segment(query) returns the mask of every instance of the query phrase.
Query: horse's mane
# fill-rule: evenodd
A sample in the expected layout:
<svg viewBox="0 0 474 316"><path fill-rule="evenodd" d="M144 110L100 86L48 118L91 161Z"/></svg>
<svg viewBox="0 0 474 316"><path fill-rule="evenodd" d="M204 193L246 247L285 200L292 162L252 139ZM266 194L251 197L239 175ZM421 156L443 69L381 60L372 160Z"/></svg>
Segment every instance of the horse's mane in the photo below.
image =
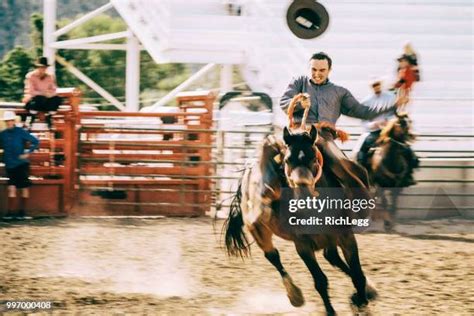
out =
<svg viewBox="0 0 474 316"><path fill-rule="evenodd" d="M350 135L346 132L340 129L337 129L334 124L324 121L316 124L315 124L318 129L320 130L325 129L329 131L333 134L333 137L338 139L342 142L344 142L348 140Z"/></svg>
<svg viewBox="0 0 474 316"><path fill-rule="evenodd" d="M385 144L390 141L391 137L392 129L393 131L394 126L398 120L398 118L397 118L389 121L384 127L381 132L379 137L377 141L380 144Z"/></svg>
<svg viewBox="0 0 474 316"><path fill-rule="evenodd" d="M262 167L266 162L271 160L275 163L279 164L282 161L276 161L279 159L280 155L286 148L284 141L272 135L268 135L264 140L261 146L260 163Z"/></svg>

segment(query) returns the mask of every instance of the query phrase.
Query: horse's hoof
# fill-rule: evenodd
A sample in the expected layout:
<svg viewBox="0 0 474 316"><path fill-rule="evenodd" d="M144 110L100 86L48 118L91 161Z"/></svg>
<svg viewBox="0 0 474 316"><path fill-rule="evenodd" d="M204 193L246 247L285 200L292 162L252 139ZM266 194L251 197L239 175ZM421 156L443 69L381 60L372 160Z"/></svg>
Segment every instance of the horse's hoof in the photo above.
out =
<svg viewBox="0 0 474 316"><path fill-rule="evenodd" d="M303 306L305 302L304 297L301 290L295 285L294 284L290 277L284 277L283 279L283 283L286 289L288 298L289 298L291 304L295 307L299 307Z"/></svg>
<svg viewBox="0 0 474 316"><path fill-rule="evenodd" d="M374 285L368 280L367 279L366 286L366 296L369 301L370 301L374 300L378 298L378 293Z"/></svg>
<svg viewBox="0 0 474 316"><path fill-rule="evenodd" d="M360 298L358 294L359 293L354 293L351 297L351 302L356 306L360 308L360 307L364 307L364 306L368 305L368 301L367 298Z"/></svg>
<svg viewBox="0 0 474 316"><path fill-rule="evenodd" d="M390 221L384 221L384 226L385 232L389 233L393 232L394 228L394 223Z"/></svg>
<svg viewBox="0 0 474 316"><path fill-rule="evenodd" d="M327 311L326 314L328 316L336 316L337 314L335 310L330 310L332 311Z"/></svg>

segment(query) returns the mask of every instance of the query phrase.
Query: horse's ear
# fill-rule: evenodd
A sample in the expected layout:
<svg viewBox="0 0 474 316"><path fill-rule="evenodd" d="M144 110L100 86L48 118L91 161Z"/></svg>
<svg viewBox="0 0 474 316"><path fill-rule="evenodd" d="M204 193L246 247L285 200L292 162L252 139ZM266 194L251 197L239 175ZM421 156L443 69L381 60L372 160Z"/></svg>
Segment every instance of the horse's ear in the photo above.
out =
<svg viewBox="0 0 474 316"><path fill-rule="evenodd" d="M318 135L318 131L316 127L313 125L312 124L310 132L310 136L313 144L314 143L315 143L317 139Z"/></svg>
<svg viewBox="0 0 474 316"><path fill-rule="evenodd" d="M288 128L285 125L283 132L283 138L285 143L288 144L289 144L291 136L291 134Z"/></svg>

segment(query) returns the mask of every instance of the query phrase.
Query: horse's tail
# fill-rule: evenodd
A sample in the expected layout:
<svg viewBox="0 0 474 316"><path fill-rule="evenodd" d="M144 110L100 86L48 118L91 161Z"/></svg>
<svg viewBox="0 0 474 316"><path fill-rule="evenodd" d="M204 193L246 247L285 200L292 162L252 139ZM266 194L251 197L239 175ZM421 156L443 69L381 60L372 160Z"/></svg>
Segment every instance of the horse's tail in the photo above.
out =
<svg viewBox="0 0 474 316"><path fill-rule="evenodd" d="M225 243L228 255L231 256L242 257L250 255L250 245L243 229L244 225L242 211L241 207L242 187L241 182L238 187L237 191L232 200L230 207L229 215L224 224L225 234Z"/></svg>

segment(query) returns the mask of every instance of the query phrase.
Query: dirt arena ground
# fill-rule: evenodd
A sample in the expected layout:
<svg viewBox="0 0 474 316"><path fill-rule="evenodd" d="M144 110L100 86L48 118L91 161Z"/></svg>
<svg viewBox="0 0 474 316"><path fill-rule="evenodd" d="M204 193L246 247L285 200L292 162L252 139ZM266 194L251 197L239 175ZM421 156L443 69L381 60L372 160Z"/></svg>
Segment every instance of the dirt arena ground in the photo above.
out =
<svg viewBox="0 0 474 316"><path fill-rule="evenodd" d="M245 261L227 258L221 246L219 233L223 222L204 219L66 219L0 223L0 300L51 300L55 302L52 314L97 315L125 314L172 315L221 315L225 314L322 315L324 311L319 295L314 291L311 277L290 243L277 239L276 244L280 250L284 265L305 294L306 304L300 308L294 308L289 303L277 272L266 260L257 247L253 247L253 257ZM473 315L474 261L474 242L473 221L454 219L428 222L409 222L399 225L395 234L368 233L358 236L361 258L366 275L376 284L381 298L371 304L368 310L372 315ZM329 279L332 301L339 315L352 315L348 296L353 292L351 280L328 264L319 253L318 258Z"/></svg>

